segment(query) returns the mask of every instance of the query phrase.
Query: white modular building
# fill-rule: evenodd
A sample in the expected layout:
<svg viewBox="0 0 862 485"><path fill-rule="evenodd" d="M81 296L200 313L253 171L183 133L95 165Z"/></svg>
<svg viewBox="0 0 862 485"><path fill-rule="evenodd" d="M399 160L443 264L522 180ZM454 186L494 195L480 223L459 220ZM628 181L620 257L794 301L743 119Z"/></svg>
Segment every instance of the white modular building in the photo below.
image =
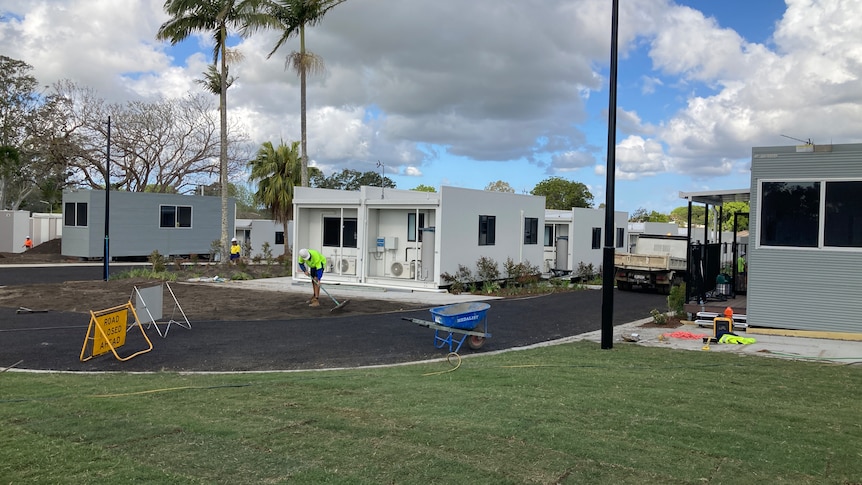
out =
<svg viewBox="0 0 862 485"><path fill-rule="evenodd" d="M507 261L538 267L542 262L543 250L539 231L544 225L544 197L442 186L439 193L363 186L357 191L297 187L294 199L294 224L293 247L319 250L327 259L329 278L341 281L386 286L400 286L424 289L438 289L447 285L443 274L456 275L460 265L469 268L475 274L480 257L496 263L505 278L504 266ZM298 279L306 278L295 266L294 275Z"/></svg>

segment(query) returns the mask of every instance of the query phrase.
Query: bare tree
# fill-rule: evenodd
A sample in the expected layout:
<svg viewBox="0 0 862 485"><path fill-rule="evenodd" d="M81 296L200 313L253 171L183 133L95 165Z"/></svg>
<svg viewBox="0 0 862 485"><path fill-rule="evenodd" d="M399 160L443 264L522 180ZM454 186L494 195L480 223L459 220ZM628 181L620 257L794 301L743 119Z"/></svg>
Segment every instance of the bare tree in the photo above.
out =
<svg viewBox="0 0 862 485"><path fill-rule="evenodd" d="M196 186L208 183L220 173L220 147L218 111L208 97L202 94L176 99L164 99L150 102L136 101L123 104L106 104L89 90L67 83L58 86L59 95L67 101L67 128L75 133L73 144L66 152L68 164L74 177L81 185L97 188L104 187L105 154L107 142L107 117L111 116L111 185L121 190L180 193L193 191ZM237 130L229 132L228 141L228 175L242 171L250 149L246 136Z"/></svg>

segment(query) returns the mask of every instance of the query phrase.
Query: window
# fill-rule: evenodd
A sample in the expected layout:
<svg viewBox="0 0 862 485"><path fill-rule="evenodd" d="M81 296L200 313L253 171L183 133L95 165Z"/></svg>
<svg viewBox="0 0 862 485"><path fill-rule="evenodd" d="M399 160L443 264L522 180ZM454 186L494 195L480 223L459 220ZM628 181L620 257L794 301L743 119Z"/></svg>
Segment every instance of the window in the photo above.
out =
<svg viewBox="0 0 862 485"><path fill-rule="evenodd" d="M601 227L594 227L592 230L592 249L601 249L602 245L601 236Z"/></svg>
<svg viewBox="0 0 862 485"><path fill-rule="evenodd" d="M616 228L616 248L624 248L625 240L624 242L625 236L625 229L623 228Z"/></svg>
<svg viewBox="0 0 862 485"><path fill-rule="evenodd" d="M546 225L544 228L544 247L550 247L554 245L554 229L553 225Z"/></svg>
<svg viewBox="0 0 862 485"><path fill-rule="evenodd" d="M352 218L324 217L323 222L323 246L357 248L357 218Z"/></svg>
<svg viewBox="0 0 862 485"><path fill-rule="evenodd" d="M538 218L528 218L525 218L524 244L528 244L533 245L538 244Z"/></svg>
<svg viewBox="0 0 862 485"><path fill-rule="evenodd" d="M480 215L479 218L479 240L478 244L481 246L486 245L495 245L495 224L496 216Z"/></svg>
<svg viewBox="0 0 862 485"><path fill-rule="evenodd" d="M824 245L836 247L862 247L862 199L859 195L862 191L862 181L838 181L826 183Z"/></svg>
<svg viewBox="0 0 862 485"><path fill-rule="evenodd" d="M817 247L819 234L820 192L820 182L763 182L761 188L760 244L770 246Z"/></svg>
<svg viewBox="0 0 862 485"><path fill-rule="evenodd" d="M422 242L422 231L418 229L425 228L424 213L419 213L419 223L417 228L416 219L416 212L412 212L407 214L408 218L407 231L408 231L407 238L408 241L415 242L418 238L418 242Z"/></svg>
<svg viewBox="0 0 862 485"><path fill-rule="evenodd" d="M284 237L284 232L282 231L276 231L275 233L274 244L278 245L282 245L285 244Z"/></svg>
<svg viewBox="0 0 862 485"><path fill-rule="evenodd" d="M192 220L192 206L174 206L162 205L160 208L160 228L190 228Z"/></svg>
<svg viewBox="0 0 862 485"><path fill-rule="evenodd" d="M88 225L88 204L83 202L66 202L64 209L64 226L85 227Z"/></svg>

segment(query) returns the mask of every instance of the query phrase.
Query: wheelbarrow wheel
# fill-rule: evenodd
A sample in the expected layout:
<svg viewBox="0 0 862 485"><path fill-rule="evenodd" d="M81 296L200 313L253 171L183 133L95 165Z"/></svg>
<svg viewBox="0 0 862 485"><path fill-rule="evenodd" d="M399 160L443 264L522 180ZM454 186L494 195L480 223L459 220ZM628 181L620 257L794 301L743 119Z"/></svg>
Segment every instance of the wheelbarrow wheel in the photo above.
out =
<svg viewBox="0 0 862 485"><path fill-rule="evenodd" d="M470 335L469 334L467 343L471 350L478 350L485 344L485 337Z"/></svg>

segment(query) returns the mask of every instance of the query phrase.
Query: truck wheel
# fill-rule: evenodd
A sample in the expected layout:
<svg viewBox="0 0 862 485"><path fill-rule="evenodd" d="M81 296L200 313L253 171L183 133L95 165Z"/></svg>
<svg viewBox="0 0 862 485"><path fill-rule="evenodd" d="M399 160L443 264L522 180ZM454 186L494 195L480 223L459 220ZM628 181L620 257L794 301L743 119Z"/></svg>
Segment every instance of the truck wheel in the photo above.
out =
<svg viewBox="0 0 862 485"><path fill-rule="evenodd" d="M617 284L617 288L622 291L629 291L632 289L632 285L630 283L626 282L618 282Z"/></svg>

